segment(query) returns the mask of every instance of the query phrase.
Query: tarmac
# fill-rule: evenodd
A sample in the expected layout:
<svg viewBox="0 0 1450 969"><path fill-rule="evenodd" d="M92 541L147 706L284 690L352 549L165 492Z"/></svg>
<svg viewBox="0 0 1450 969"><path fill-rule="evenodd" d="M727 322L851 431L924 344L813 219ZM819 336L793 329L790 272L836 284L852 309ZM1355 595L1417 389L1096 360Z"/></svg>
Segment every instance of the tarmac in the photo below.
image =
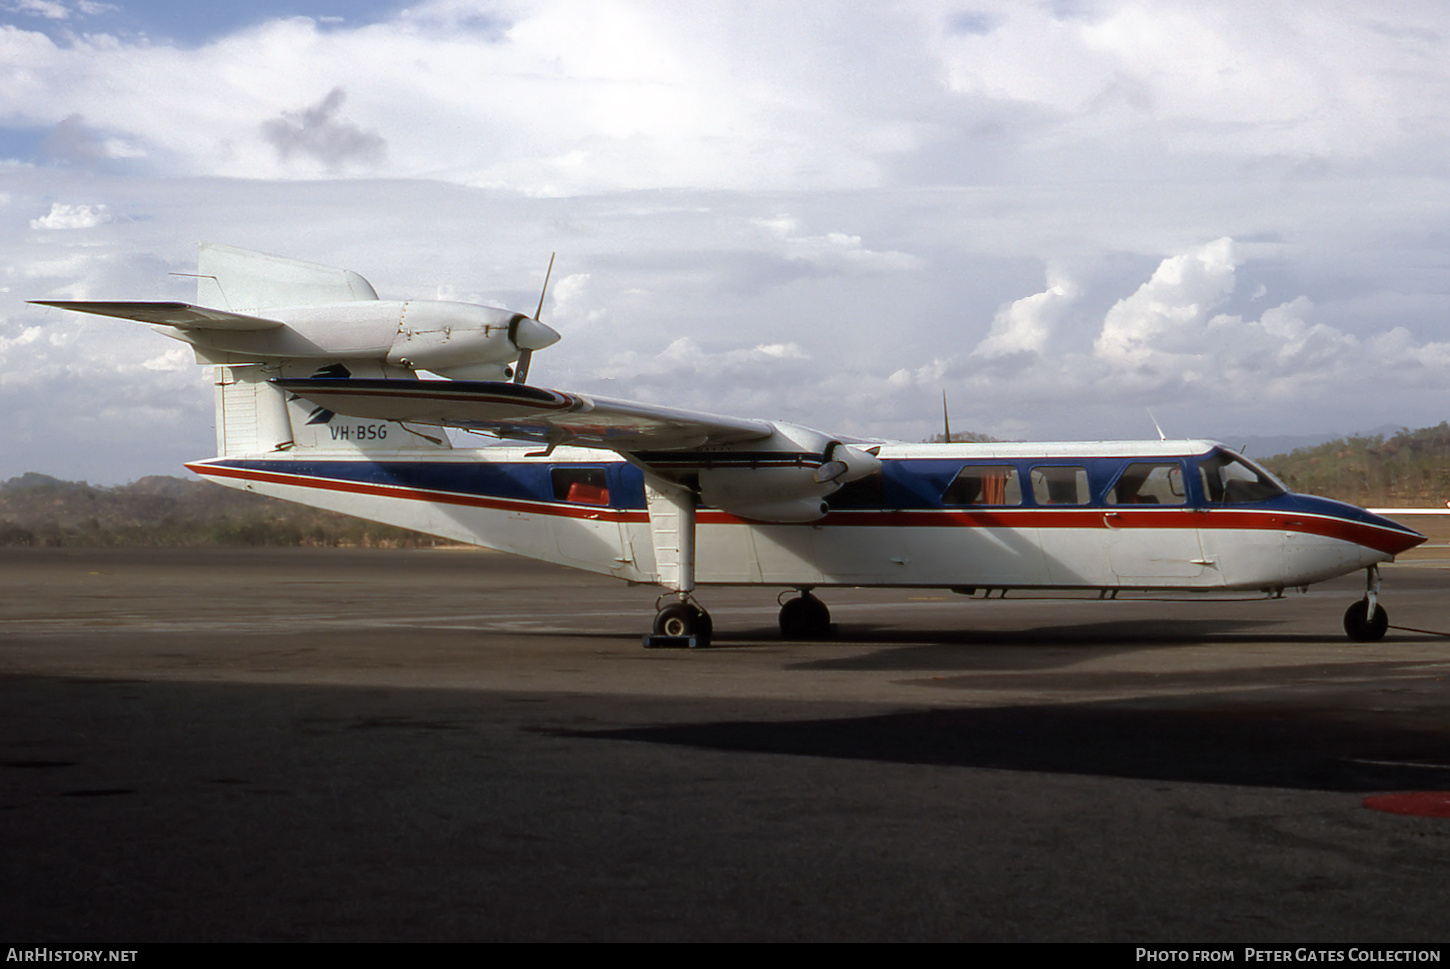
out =
<svg viewBox="0 0 1450 969"><path fill-rule="evenodd" d="M934 590L821 590L838 628L834 641L781 642L774 589L702 589L717 644L705 650L643 650L658 591L477 550L209 549L0 549L0 940L44 944L189 940L1059 940L1137 942L1445 942L1450 818L1390 814L1363 806L1372 794L1450 790L1450 552L1436 545L1385 569L1382 596L1393 628L1382 643L1349 643L1339 619L1364 586L1357 575L1278 600L1092 601L970 599Z"/></svg>

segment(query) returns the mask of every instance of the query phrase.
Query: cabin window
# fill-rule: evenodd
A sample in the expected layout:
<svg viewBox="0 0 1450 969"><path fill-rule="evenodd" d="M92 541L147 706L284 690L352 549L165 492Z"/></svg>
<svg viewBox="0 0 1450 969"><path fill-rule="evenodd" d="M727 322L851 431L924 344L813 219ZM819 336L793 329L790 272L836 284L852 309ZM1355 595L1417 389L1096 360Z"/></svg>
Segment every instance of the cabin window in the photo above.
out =
<svg viewBox="0 0 1450 969"><path fill-rule="evenodd" d="M1176 463L1134 463L1127 465L1105 498L1109 504L1183 505L1186 500L1182 468Z"/></svg>
<svg viewBox="0 0 1450 969"><path fill-rule="evenodd" d="M1031 469L1030 475L1034 499L1038 505L1085 505L1091 500L1086 469L1082 467L1068 466L1046 466Z"/></svg>
<svg viewBox="0 0 1450 969"><path fill-rule="evenodd" d="M551 470L551 477L554 500L594 505L608 505L610 501L605 469L600 468L557 467Z"/></svg>
<svg viewBox="0 0 1450 969"><path fill-rule="evenodd" d="M1017 468L1010 466L967 466L960 471L943 496L943 503L947 505L963 506L968 505L1013 506L1022 504L1022 492Z"/></svg>
<svg viewBox="0 0 1450 969"><path fill-rule="evenodd" d="M1257 502L1284 494L1287 490L1272 474L1231 452L1220 450L1199 462L1199 475L1208 502L1230 504Z"/></svg>

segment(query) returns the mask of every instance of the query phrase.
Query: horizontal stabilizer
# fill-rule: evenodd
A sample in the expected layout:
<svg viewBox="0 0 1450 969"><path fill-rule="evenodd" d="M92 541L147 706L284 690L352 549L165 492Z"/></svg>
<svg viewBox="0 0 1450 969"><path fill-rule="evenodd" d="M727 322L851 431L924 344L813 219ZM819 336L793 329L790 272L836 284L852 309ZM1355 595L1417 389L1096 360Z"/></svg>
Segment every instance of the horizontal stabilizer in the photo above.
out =
<svg viewBox="0 0 1450 969"><path fill-rule="evenodd" d="M282 326L282 322L227 311L178 302L106 302L84 301L31 301L32 303L76 311L186 329L239 330L266 330Z"/></svg>
<svg viewBox="0 0 1450 969"><path fill-rule="evenodd" d="M275 380L276 385L328 409L348 416L450 426L487 432L505 438L532 440L547 444L604 448L625 453L644 450L670 450L739 443L769 438L776 428L770 422L722 416L663 406L593 397L504 382L312 378Z"/></svg>

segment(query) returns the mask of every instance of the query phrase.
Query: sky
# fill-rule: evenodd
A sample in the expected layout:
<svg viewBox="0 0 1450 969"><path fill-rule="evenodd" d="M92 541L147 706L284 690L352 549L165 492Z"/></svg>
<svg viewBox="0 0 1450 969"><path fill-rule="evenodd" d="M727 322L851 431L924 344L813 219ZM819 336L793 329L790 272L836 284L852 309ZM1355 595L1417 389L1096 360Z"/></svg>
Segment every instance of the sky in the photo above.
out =
<svg viewBox="0 0 1450 969"><path fill-rule="evenodd" d="M1442 3L1268 2L1252 6L1208 0L798 2L610 0L379 2L272 0L242 4L0 0L0 480L29 470L111 485L214 454L211 378L183 346L136 324L27 305L31 299L193 299L196 243L214 241L357 270L386 298L458 299L533 311L551 252L558 256L543 317L564 339L535 357L529 379L543 386L805 424L836 433L917 441L940 431L943 391L954 427L1021 441L1157 437L1237 438L1435 425L1450 416L1450 8Z"/></svg>

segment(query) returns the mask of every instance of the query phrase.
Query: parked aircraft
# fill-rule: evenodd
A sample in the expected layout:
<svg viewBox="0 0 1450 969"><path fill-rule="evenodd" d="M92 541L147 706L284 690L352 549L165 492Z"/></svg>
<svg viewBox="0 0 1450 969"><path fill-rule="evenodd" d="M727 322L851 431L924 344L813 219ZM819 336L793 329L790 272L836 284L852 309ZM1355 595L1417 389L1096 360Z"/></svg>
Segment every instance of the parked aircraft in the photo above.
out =
<svg viewBox="0 0 1450 969"><path fill-rule="evenodd" d="M694 595L699 585L767 585L798 591L780 609L779 626L786 638L823 638L833 629L819 588L878 586L940 588L984 598L1009 594L1242 592L1273 595L1363 569L1367 592L1344 613L1345 632L1356 641L1382 638L1389 620L1378 600L1379 566L1425 538L1387 518L1336 501L1291 493L1265 469L1220 444L1206 440L1027 444L908 444L847 439L780 421L746 419L544 389L520 381L530 354L559 338L538 316L460 303L380 301L367 281L353 272L212 244L201 245L197 303L41 301L46 305L145 322L193 346L199 363L215 365L218 456L187 467L218 483L665 589L647 643L709 641L713 621ZM440 428L457 428L493 439L488 446L458 448ZM451 379L419 379L422 369Z"/></svg>

